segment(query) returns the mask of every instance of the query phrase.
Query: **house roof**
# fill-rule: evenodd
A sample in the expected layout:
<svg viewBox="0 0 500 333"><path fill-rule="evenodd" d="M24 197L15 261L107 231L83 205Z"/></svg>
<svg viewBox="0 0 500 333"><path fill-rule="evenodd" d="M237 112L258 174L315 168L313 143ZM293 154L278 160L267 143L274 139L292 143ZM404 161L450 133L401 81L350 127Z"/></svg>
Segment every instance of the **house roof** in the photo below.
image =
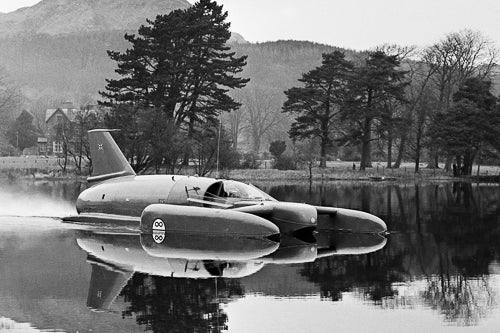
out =
<svg viewBox="0 0 500 333"><path fill-rule="evenodd" d="M66 117L70 122L74 122L80 110L74 107L71 102L64 102L57 108L51 108L46 110L45 119L46 123L58 112ZM112 109L109 107L105 107L95 104L97 105L86 105L85 109L99 116L103 116L107 113Z"/></svg>
<svg viewBox="0 0 500 333"><path fill-rule="evenodd" d="M69 109L67 108L58 108L54 109L48 109L46 110L45 121L46 123L58 112L62 114L70 121L74 121L74 120L76 116L76 111L78 111L74 108Z"/></svg>

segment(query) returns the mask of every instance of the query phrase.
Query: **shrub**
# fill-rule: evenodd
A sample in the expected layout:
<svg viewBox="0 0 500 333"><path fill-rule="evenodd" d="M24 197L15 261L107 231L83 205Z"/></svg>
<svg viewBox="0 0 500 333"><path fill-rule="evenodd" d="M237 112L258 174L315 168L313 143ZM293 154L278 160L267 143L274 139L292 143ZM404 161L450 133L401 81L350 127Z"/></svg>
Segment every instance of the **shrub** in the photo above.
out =
<svg viewBox="0 0 500 333"><path fill-rule="evenodd" d="M278 169L279 170L295 170L297 169L296 162L291 156L283 155L282 155L275 161L274 168Z"/></svg>
<svg viewBox="0 0 500 333"><path fill-rule="evenodd" d="M280 157L283 154L286 149L286 145L285 141L272 141L269 148L269 151L278 161Z"/></svg>
<svg viewBox="0 0 500 333"><path fill-rule="evenodd" d="M242 160L240 163L241 168L246 169L257 169L259 165L258 157L256 154L252 153L247 153L242 156Z"/></svg>

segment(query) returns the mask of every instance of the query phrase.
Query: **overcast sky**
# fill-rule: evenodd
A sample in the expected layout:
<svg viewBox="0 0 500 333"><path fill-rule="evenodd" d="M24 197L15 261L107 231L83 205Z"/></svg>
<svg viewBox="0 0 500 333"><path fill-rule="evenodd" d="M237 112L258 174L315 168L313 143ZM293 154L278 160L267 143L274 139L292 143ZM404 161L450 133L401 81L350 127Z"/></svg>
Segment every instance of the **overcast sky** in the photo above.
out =
<svg viewBox="0 0 500 333"><path fill-rule="evenodd" d="M218 0L229 13L229 20L232 25L231 30L240 33L247 41L255 42L282 39L308 40L353 49L368 49L384 43L392 43L407 45L427 46L441 39L445 34L467 28L480 31L500 48L500 1L494 0L373 0ZM0 12L7 12L23 6L31 6L40 0L0 0ZM192 4L195 0L189 0Z"/></svg>

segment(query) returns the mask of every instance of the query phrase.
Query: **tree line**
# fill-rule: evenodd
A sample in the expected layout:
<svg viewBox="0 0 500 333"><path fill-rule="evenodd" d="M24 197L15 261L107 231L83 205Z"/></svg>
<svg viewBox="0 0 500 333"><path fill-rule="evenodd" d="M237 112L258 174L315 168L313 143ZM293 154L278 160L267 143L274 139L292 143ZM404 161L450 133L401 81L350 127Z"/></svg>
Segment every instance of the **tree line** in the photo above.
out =
<svg viewBox="0 0 500 333"><path fill-rule="evenodd" d="M421 51L415 48L385 45L357 57L339 50L323 53L320 65L304 73L299 79L299 84L280 94L272 89L260 89L251 85L238 94L235 89L243 88L250 80L237 75L243 72L248 56L237 56L226 43L230 36L227 14L215 1L201 0L189 8L158 16L139 29L138 34L124 36L133 47L122 53L110 51L109 55L118 65L119 79L110 79L102 96L106 99L103 103L114 108L108 119L108 125L123 129L119 138L136 170L151 168L174 173L194 159L203 174L213 169L223 151L223 164L237 164L238 137L244 127L250 135L254 152L261 151L261 141L271 128L287 127L296 158L311 161L318 157L320 167L325 167L327 159L340 150L354 150L353 156L359 155L361 170L371 167L375 149L386 161L388 168L399 168L403 159L413 159L417 173L425 152L429 167L437 167L440 160L457 174L470 174L477 158L494 157L499 146L500 118L497 98L492 95L492 82L498 50L479 33L467 30L447 35L443 40ZM229 125L227 129L221 125L223 113Z"/></svg>
<svg viewBox="0 0 500 333"><path fill-rule="evenodd" d="M124 52L108 51L109 56L117 62L120 78L107 80L106 90L100 93L106 99L102 103L114 108L107 118L108 126L122 129L118 138L134 168L138 171L152 168L156 171L177 172L194 158L197 162L198 173L205 174L217 167L217 161L231 162L230 145L220 124L221 113L238 109L241 105L228 94L229 90L243 87L249 80L238 76L246 63L247 56L237 56L226 44L231 35L229 28L230 24L226 22L227 14L218 3L208 0L201 0L188 9L175 10L165 15L158 15L155 20L148 20L149 24L140 27L137 35L128 34L124 37L133 47Z"/></svg>
<svg viewBox="0 0 500 333"><path fill-rule="evenodd" d="M440 41L422 50L411 47L383 45L369 52L359 53L323 46L299 44L302 56L308 59L321 48L323 53L315 68L309 60L298 81L282 76L276 57L284 56L282 61L295 63L297 59L275 50L277 46L264 43L255 47L227 45L230 35L227 13L215 1L200 0L191 7L160 15L139 28L137 34L125 34L130 47L124 51L108 51L108 55L117 65L116 76L108 80L100 103L111 108L105 120L106 127L123 129L117 136L117 140L136 171L177 172L188 165L195 165L198 174L205 174L218 168L238 167L241 158L236 151L252 151L251 161L245 166L255 166L256 154L268 150L267 143L275 141L271 152L280 168L294 167L299 161L311 168L319 161L319 167L325 167L327 159L359 160L361 170L371 167L372 160L386 160L388 168L399 168L403 160L414 160L416 173L424 160L429 167L437 167L439 161L456 174L471 174L473 162L496 160L499 143L498 99L493 95L492 80L496 71L497 49L479 33L467 30L447 35ZM248 67L246 51L260 53L274 51L268 60L269 68ZM279 49L298 46L278 41ZM283 142L287 145L286 152L274 149ZM285 91L276 83L284 80L289 87ZM267 79L262 79L266 73L275 73ZM241 141L245 133L249 142Z"/></svg>
<svg viewBox="0 0 500 333"><path fill-rule="evenodd" d="M497 98L492 93L492 79L495 73L497 50L478 33L467 30L447 35L443 40L419 52L412 48L385 45L369 52L361 62L347 59L341 50L325 54L321 65L302 75L300 81L303 85L286 90L287 99L283 106L283 111L296 117L288 134L294 140L316 140L320 148L320 166L324 167L328 152L332 147L359 146L361 170L371 167L374 146L383 153L388 168L399 168L404 157L415 161L415 172L418 172L421 159L426 151L429 158L429 166L435 168L441 159L449 170L452 163L455 175L470 175L474 161L481 156L497 156L500 145L500 111Z"/></svg>

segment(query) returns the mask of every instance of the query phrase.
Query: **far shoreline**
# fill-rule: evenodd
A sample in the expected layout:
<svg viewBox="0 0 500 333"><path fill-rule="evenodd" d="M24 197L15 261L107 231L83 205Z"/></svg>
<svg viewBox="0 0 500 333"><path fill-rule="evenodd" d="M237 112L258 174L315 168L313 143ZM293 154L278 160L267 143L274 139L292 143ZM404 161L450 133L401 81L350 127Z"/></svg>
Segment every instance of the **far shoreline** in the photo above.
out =
<svg viewBox="0 0 500 333"><path fill-rule="evenodd" d="M263 168L253 169L224 169L219 172L213 171L205 176L214 178L231 179L246 182L272 181L315 182L344 181L367 182L413 182L472 181L499 182L500 166L474 166L472 175L463 177L453 177L453 173L444 171L444 163L439 164L439 168L429 169L423 162L419 166L419 172L415 173L415 162L403 162L399 168L387 168L387 162L378 161L372 162L372 167L365 170L359 170L359 161L327 161L327 168L313 167L311 176L308 169L304 168L296 170L280 170L268 168L272 163L271 159L262 164ZM23 156L19 157L0 157L0 179L25 179L61 181L60 180L76 181L85 183L89 169L84 168L84 173L78 174L70 162L66 173L62 172L62 160L56 157L32 156ZM177 174L195 176L196 172L194 167L186 167ZM158 174L166 174L165 170Z"/></svg>
<svg viewBox="0 0 500 333"><path fill-rule="evenodd" d="M333 168L314 168L311 176L308 170L247 169L221 170L218 176L215 171L205 176L208 177L230 179L245 182L312 182L316 183L341 181L358 182L404 183L413 182L467 182L500 183L500 175L492 172L492 167L483 167L484 172L479 175L475 174L463 177L456 177L442 169L428 169L422 168L418 174L407 168L395 169L369 168L364 171ZM72 171L63 173L59 170L47 170L8 168L0 168L0 180L8 180L63 181L86 182L87 175L78 175ZM197 176L192 172L182 172L178 174Z"/></svg>

